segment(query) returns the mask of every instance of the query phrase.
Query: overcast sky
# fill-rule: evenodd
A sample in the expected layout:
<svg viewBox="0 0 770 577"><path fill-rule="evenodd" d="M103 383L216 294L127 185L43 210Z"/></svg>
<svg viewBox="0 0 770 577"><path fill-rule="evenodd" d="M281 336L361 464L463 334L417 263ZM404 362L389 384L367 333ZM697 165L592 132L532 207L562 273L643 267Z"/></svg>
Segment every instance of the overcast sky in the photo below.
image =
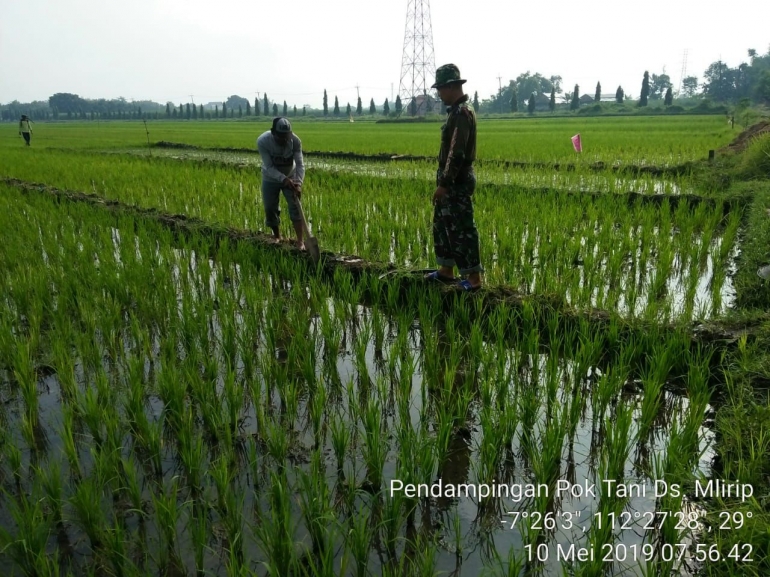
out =
<svg viewBox="0 0 770 577"><path fill-rule="evenodd" d="M71 92L86 98L148 99L163 103L220 101L234 94L252 99L266 91L270 100L321 107L323 90L327 88L331 107L336 94L342 106L356 103L357 84L365 107L373 96L378 105L398 92L408 1L340 0L234 0L222 3L198 0L0 0L0 102L42 100L57 92ZM622 85L626 93L638 98L643 72L669 74L676 89L680 82L684 50L688 51L687 74L702 77L707 65L720 58L732 67L747 59L747 48L765 54L770 44L770 3L766 0L738 0L717 5L680 0L591 0L511 1L499 0L433 0L430 5L436 66L454 61L468 81L465 92L485 98L498 90L498 75L504 84L526 70L563 77L565 91L579 83L582 93L593 94L598 80L607 94Z"/></svg>

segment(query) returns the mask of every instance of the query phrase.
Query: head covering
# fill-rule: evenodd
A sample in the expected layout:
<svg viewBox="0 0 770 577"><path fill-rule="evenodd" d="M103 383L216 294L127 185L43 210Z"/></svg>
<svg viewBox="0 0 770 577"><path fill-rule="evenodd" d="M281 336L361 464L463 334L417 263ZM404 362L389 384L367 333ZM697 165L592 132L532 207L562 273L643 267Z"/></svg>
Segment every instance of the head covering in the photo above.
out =
<svg viewBox="0 0 770 577"><path fill-rule="evenodd" d="M275 117L273 121L271 129L272 132L278 134L291 134L292 130L291 124L287 118L283 117Z"/></svg>
<svg viewBox="0 0 770 577"><path fill-rule="evenodd" d="M463 84L467 81L461 78L459 68L455 65L450 63L439 67L436 71L436 81L431 88L438 88L456 82Z"/></svg>

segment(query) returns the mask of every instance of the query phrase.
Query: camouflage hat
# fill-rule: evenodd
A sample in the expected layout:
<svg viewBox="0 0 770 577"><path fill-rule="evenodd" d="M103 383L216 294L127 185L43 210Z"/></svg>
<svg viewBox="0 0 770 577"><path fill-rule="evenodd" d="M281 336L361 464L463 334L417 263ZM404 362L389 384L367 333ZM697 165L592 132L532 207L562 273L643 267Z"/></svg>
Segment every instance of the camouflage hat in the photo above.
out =
<svg viewBox="0 0 770 577"><path fill-rule="evenodd" d="M431 88L439 88L454 82L462 84L466 82L466 80L460 78L460 72L458 67L453 64L447 64L440 67L436 70L436 81Z"/></svg>

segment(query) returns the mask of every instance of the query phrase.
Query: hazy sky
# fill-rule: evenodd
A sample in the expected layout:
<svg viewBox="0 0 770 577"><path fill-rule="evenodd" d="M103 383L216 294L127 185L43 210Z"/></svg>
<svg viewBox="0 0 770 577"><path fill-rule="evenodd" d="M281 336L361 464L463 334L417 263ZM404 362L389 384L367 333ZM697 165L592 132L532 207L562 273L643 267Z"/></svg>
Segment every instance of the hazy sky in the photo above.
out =
<svg viewBox="0 0 770 577"><path fill-rule="evenodd" d="M73 92L85 98L118 98L181 102L221 101L234 93L252 99L266 92L271 100L320 107L325 87L332 106L335 94L343 105L356 102L356 84L366 108L372 96L378 105L398 91L408 1L338 0L233 1L222 3L198 0L0 0L0 102L42 100L57 92ZM620 86L637 98L644 70L669 73L676 89L680 79L684 50L688 49L687 74L701 77L708 64L720 58L732 67L747 59L747 48L766 53L770 44L770 3L766 0L737 0L714 7L682 0L630 2L623 0L552 0L547 2L486 0L433 0L430 5L436 66L454 61L468 80L465 92L484 98L497 91L499 75L503 84L525 71L563 76L566 91L578 83L582 93L593 94L598 80L607 94Z"/></svg>

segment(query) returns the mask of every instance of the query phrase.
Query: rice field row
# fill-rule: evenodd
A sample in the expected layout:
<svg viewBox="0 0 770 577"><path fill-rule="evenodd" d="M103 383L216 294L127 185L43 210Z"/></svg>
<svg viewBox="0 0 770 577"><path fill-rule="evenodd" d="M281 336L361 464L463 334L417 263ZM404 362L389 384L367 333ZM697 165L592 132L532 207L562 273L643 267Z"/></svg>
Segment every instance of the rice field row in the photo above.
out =
<svg viewBox="0 0 770 577"><path fill-rule="evenodd" d="M722 116L684 116L678 117L570 118L503 120L480 119L478 125L478 158L531 162L560 162L577 160L570 139L576 133L581 133L584 149L581 157L584 162L602 161L610 165L619 162L626 164L678 165L689 161L706 159L709 150L726 145L735 135ZM437 122L406 124L378 124L371 122L315 122L292 118L295 130L307 150L348 151L364 154L382 153L433 156L437 154L441 124ZM147 145L147 136L143 122L90 122L86 123L42 123L36 126L33 147L121 148ZM256 138L270 126L270 117L255 121L209 122L181 122L147 121L151 141L183 142L206 147L254 148ZM0 129L2 147L18 145L15 126L3 125Z"/></svg>
<svg viewBox="0 0 770 577"><path fill-rule="evenodd" d="M547 167L520 167L506 168L489 164L481 164L474 170L479 183L517 186L521 187L608 194L627 194L672 195L703 194L693 184L689 174L661 177L646 174L633 176L608 170L599 172L586 166L578 166L575 170L563 171ZM411 179L425 181L427 186L435 182L436 162L404 161L385 163L378 161L356 160L340 160L321 157L307 156L305 162L307 169L356 174L380 178ZM247 168L260 169L261 160L256 152L252 153L209 150L192 150L161 148L154 148L150 151L146 148L109 151L113 154L128 154L185 160L222 163ZM705 191L706 195L712 195L712 191Z"/></svg>
<svg viewBox="0 0 770 577"><path fill-rule="evenodd" d="M687 321L717 316L726 310L733 298L730 275L734 262L742 212L738 209L725 215L721 206L679 204L675 209L665 201L659 206L636 202L630 204L625 196L584 196L558 191L545 195L515 185L491 188L480 187L474 196L476 219L481 236L481 255L489 285L509 285L524 293L556 294L578 308L592 307L612 310L630 318ZM247 230L263 230L259 173L218 165L173 162L167 159L95 155L56 151L32 155L14 151L8 155L14 162L4 172L10 176L72 190L89 192L130 204L198 217L206 221ZM312 230L325 249L404 267L425 268L434 264L432 254L430 188L425 181L410 179L386 179L365 175L315 170L308 174L303 203ZM291 234L285 216L283 226L287 235Z"/></svg>
<svg viewBox="0 0 770 577"><path fill-rule="evenodd" d="M688 488L707 471L714 434L702 423L711 412L708 379L711 352L692 350L686 336L662 332L641 373L631 368L637 345L629 341L612 366L598 367L603 350L586 332L560 333L501 306L490 320L491 335L461 306L447 314L434 290L414 296L413 312L364 307L349 276L340 272L332 291L289 255L240 245L212 247L206 238L179 239L158 226L68 203L59 204L0 185L0 268L8 273L0 289L0 517L0 572L25 574L372 575L432 575L439 571L470 575L604 575L677 575L698 565L687 544L704 530L702 513L681 494L653 497L657 479ZM399 484L478 487L472 496L410 495ZM684 355L688 360L687 396L676 396L666 389L673 363ZM566 342L579 353L569 360L543 351L543 342ZM556 491L563 481L598 486L595 495ZM594 560L558 557L572 545L596 552ZM604 478L640 488L628 495L607 487ZM482 487L508 486L508 494L479 497ZM519 324L516 343L504 337L504 326ZM537 495L519 495L515 490L538 486Z"/></svg>

